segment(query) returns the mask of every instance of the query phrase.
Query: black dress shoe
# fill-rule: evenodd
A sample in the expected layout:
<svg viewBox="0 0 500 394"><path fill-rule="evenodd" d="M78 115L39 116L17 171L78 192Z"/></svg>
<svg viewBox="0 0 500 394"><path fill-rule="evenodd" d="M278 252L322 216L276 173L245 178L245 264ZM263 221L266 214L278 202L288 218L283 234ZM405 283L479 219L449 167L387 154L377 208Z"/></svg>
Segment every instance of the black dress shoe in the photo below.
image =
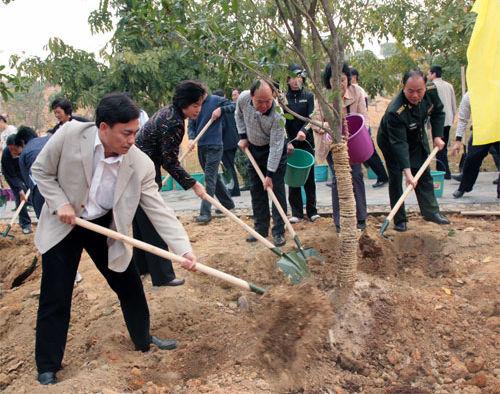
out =
<svg viewBox="0 0 500 394"><path fill-rule="evenodd" d="M286 241L284 235L280 234L279 235L273 236L273 241L275 246L280 247L284 245L285 245Z"/></svg>
<svg viewBox="0 0 500 394"><path fill-rule="evenodd" d="M184 284L186 280L182 279L175 278L163 285L164 286L179 286Z"/></svg>
<svg viewBox="0 0 500 394"><path fill-rule="evenodd" d="M454 192L453 193L453 197L456 198L461 198L464 194L465 192L458 189Z"/></svg>
<svg viewBox="0 0 500 394"><path fill-rule="evenodd" d="M357 229L361 230L365 230L366 228L366 220L358 220L357 223Z"/></svg>
<svg viewBox="0 0 500 394"><path fill-rule="evenodd" d="M39 373L37 379L40 384L45 385L50 385L55 384L57 383L56 374L53 372L45 372L43 373Z"/></svg>
<svg viewBox="0 0 500 394"><path fill-rule="evenodd" d="M424 220L429 221L442 225L450 224L450 221L444 216L440 213L439 212L429 217L425 217L424 215Z"/></svg>
<svg viewBox="0 0 500 394"><path fill-rule="evenodd" d="M378 188L383 186L389 182L387 181L380 181L378 179L376 183L371 186L374 188Z"/></svg>
<svg viewBox="0 0 500 394"><path fill-rule="evenodd" d="M398 231L399 232L403 232L407 231L407 227L406 222L402 222L398 223L395 223L394 226L394 230Z"/></svg>
<svg viewBox="0 0 500 394"><path fill-rule="evenodd" d="M451 178L456 181L461 182L462 178L463 175L461 174L457 175L451 175Z"/></svg>
<svg viewBox="0 0 500 394"><path fill-rule="evenodd" d="M445 174L444 177L445 180L451 180L451 174Z"/></svg>
<svg viewBox="0 0 500 394"><path fill-rule="evenodd" d="M155 345L160 349L163 350L172 350L177 348L177 340L161 339L155 336L151 336L151 343Z"/></svg>
<svg viewBox="0 0 500 394"><path fill-rule="evenodd" d="M246 242L252 243L257 242L257 238L252 235L250 235L246 238Z"/></svg>

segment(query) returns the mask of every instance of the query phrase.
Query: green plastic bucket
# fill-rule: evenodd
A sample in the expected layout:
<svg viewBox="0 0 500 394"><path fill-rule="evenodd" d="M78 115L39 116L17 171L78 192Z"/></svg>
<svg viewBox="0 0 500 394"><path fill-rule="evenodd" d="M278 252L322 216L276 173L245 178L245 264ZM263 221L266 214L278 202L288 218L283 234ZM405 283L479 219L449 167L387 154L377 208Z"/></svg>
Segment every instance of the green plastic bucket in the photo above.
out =
<svg viewBox="0 0 500 394"><path fill-rule="evenodd" d="M439 198L443 196L444 186L444 178L445 172L443 171L431 171L431 175L433 179L434 191L435 196Z"/></svg>
<svg viewBox="0 0 500 394"><path fill-rule="evenodd" d="M315 179L316 182L323 182L327 181L328 175L328 165L324 164L320 165L317 165L314 167Z"/></svg>
<svg viewBox="0 0 500 394"><path fill-rule="evenodd" d="M367 171L367 178L371 180L373 179L377 179L377 175L375 173L370 166L369 168L368 166Z"/></svg>
<svg viewBox="0 0 500 394"><path fill-rule="evenodd" d="M173 180L170 176L166 183L162 186L161 191L169 191L173 190ZM164 180L165 176L162 176L162 181Z"/></svg>
<svg viewBox="0 0 500 394"><path fill-rule="evenodd" d="M306 181L312 166L314 165L314 156L310 153L304 150L300 149L294 149L293 153L289 157L288 155L285 177L285 182L288 186L295 187L299 187L304 185Z"/></svg>

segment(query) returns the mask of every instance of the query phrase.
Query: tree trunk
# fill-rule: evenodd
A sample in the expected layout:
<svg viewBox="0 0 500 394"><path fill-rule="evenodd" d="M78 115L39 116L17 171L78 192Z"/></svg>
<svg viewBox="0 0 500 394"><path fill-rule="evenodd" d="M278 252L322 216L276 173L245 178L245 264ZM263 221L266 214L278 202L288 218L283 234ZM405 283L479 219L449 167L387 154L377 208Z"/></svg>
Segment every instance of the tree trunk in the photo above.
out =
<svg viewBox="0 0 500 394"><path fill-rule="evenodd" d="M352 285L356 281L358 237L355 200L353 190L351 171L346 141L331 144L331 150L336 174L339 199L340 213L340 224L341 228L340 237L340 259L337 270L337 279L339 287L347 287Z"/></svg>

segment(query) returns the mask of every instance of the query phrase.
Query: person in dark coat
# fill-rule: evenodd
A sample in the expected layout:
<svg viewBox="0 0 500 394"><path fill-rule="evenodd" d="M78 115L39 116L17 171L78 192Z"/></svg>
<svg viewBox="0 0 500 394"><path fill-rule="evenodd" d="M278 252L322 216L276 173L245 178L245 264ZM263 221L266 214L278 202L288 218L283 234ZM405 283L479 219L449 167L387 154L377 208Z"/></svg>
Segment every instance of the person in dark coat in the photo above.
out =
<svg viewBox="0 0 500 394"><path fill-rule="evenodd" d="M415 190L420 210L424 219L439 224L450 224L449 220L439 212L439 207L434 192L435 187L428 167L417 182L414 177L430 153L425 126L427 119L430 121L434 146L443 149L445 144L442 138L445 114L435 86L432 82L426 86L424 75L419 69L406 72L403 78L403 88L390 103L381 121L378 132L377 141L385 159L389 175L389 194L391 207L394 207L403 192L402 183L402 174L404 174L407 185L412 185ZM404 203L394 217L394 228L398 231L407 231Z"/></svg>
<svg viewBox="0 0 500 394"><path fill-rule="evenodd" d="M136 140L136 146L152 160L155 166L157 184L161 189L161 166L186 190L191 189L202 199L206 191L202 184L198 182L184 169L179 161L179 148L185 133L184 123L186 119L194 119L199 115L206 92L204 86L196 81L183 81L175 89L172 104L161 109L154 114L139 131ZM133 259L141 274L150 273L153 286L176 286L184 284L184 279L177 278L171 261L141 250L134 248ZM168 246L156 230L142 208L138 207L133 222L133 233L135 238L163 249L168 250Z"/></svg>
<svg viewBox="0 0 500 394"><path fill-rule="evenodd" d="M234 116L234 112L225 112L221 114L222 127L223 149L222 162L223 166L229 173L231 177L233 186L230 191L231 197L240 196L240 191L238 178L235 166L235 158L238 147L239 137ZM217 90L213 92L213 94L221 97L225 97L223 90Z"/></svg>
<svg viewBox="0 0 500 394"><path fill-rule="evenodd" d="M1 166L2 172L15 197L16 210L19 205L20 205L21 201L26 200L26 193L28 189L22 178L19 166L19 156L23 150L15 145L15 134L7 136L6 143L6 147L3 151L1 159ZM25 203L19 214L19 224L22 230L23 234L30 234L32 231L31 224L31 220L27 211L27 207Z"/></svg>
<svg viewBox="0 0 500 394"><path fill-rule="evenodd" d="M294 75L287 78L288 89L286 96L289 108L294 112L306 118L310 118L314 111L314 95L304 87L305 77L305 71L295 64L289 65L289 71ZM287 119L285 125L290 151L295 148L304 150L310 153L314 156L314 138L312 130L306 122L297 118ZM304 185L304 189L306 198L306 216L313 222L319 218L316 206L316 189L314 165L310 170L308 177ZM292 212L291 223L296 223L304 218L302 195L300 187L288 187L289 195L288 199Z"/></svg>

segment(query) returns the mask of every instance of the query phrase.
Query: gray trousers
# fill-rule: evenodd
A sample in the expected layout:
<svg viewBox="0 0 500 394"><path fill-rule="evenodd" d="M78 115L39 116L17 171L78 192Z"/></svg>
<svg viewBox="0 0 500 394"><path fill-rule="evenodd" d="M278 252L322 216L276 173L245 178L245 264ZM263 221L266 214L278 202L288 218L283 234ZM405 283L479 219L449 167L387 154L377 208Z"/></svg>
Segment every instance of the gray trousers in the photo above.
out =
<svg viewBox="0 0 500 394"><path fill-rule="evenodd" d="M207 193L213 198L214 194L224 207L228 209L233 209L235 205L229 193L217 172L223 155L223 145L203 145L198 147L198 157L205 174L205 185ZM200 215L211 216L211 204L204 200L202 200L200 211Z"/></svg>

